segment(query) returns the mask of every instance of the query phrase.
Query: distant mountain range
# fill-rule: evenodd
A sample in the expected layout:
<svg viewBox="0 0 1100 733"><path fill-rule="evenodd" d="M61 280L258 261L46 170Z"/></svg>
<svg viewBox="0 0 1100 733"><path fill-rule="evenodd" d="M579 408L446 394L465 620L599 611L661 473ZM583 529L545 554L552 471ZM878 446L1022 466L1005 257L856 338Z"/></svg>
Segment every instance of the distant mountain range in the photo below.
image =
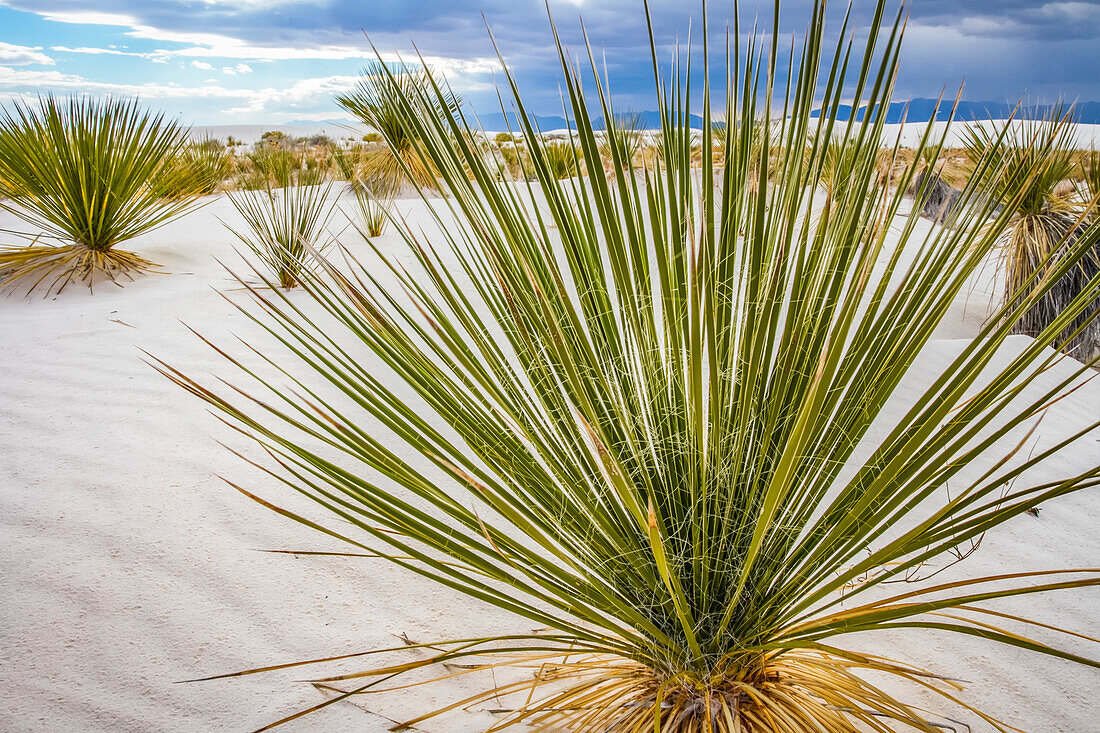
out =
<svg viewBox="0 0 1100 733"><path fill-rule="evenodd" d="M951 115L952 102L925 98L915 98L908 101L893 102L886 111L886 123L912 122L917 123L933 120L947 120ZM969 121L1007 119L1016 109L1017 104L989 101L963 102L959 103L955 116L956 121ZM1073 121L1084 124L1100 124L1100 102L1083 102L1076 105L1073 111ZM658 111L630 112L622 117L638 119L637 128L651 130L660 128L660 115ZM1020 108L1015 117L1019 119L1041 119L1048 116L1054 105L1034 105ZM535 120L541 130L546 131L568 128L564 117L536 115ZM509 129L501 112L479 117L485 130L499 131ZM852 116L852 106L843 104L838 111L838 120L849 120ZM702 126L702 118L698 115L691 115L691 127L698 128ZM594 120L594 128L598 130L606 129L601 115ZM866 106L856 110L855 120L862 120L866 113ZM510 116L511 128L517 131L517 122ZM814 111L813 116L818 117L820 112Z"/></svg>
<svg viewBox="0 0 1100 733"><path fill-rule="evenodd" d="M1006 119L1016 111L1015 117L1019 119L1042 119L1049 115L1054 105L1033 105L1020 108L1017 112L1015 103L987 101L962 101L958 106L954 119L961 122L984 120ZM924 98L916 98L892 103L886 111L886 123L910 122L921 123L935 119L941 121L948 120L953 102ZM1100 102L1081 102L1074 107L1073 121L1085 124L1100 124ZM660 128L660 113L652 110L622 114L622 118L635 122L635 129L655 130ZM485 130L500 132L510 128L519 133L517 121L510 115L507 122L501 112L479 116L481 124ZM339 128L360 127L358 123L345 119L325 119L321 120L294 120L282 123L276 127L297 126L316 128L331 126ZM560 115L535 115L533 119L542 131L559 130L576 127ZM854 115L851 105L841 105L838 111L838 120L848 120ZM690 126L699 129L702 125L702 116L691 115ZM594 118L594 129L603 130L606 126L602 115ZM867 111L865 106L855 111L855 120L863 120ZM818 117L821 111L814 111L813 116Z"/></svg>
<svg viewBox="0 0 1100 733"><path fill-rule="evenodd" d="M633 124L634 129L654 130L661 128L660 115L659 111L628 112L617 117ZM510 128L515 132L521 131L515 118L510 115L506 123L503 113L495 113L486 115L480 115L479 119L483 128L492 131L504 131ZM575 129L575 123L568 124L565 118L561 116L554 116L534 115L534 121L542 131L560 130L570 128ZM603 115L593 118L593 128L597 130L605 130L606 126ZM698 115L691 115L690 126L694 128L702 127L702 117Z"/></svg>
<svg viewBox="0 0 1100 733"><path fill-rule="evenodd" d="M1036 105L1022 106L1017 110L1017 104L988 101L967 102L960 101L955 114L956 121L971 121L1005 119L1014 114L1015 119L1045 119L1056 105ZM952 100L940 101L924 98L915 98L906 102L894 102L887 109L885 122L889 123L912 122L927 122L933 119L944 121L951 116ZM1085 124L1100 124L1100 102L1083 102L1074 106L1072 116L1074 122ZM838 111L838 120L848 120L852 114L852 106L842 105ZM855 118L858 122L865 117L867 108L862 106L856 112ZM819 112L815 111L814 116L819 116Z"/></svg>

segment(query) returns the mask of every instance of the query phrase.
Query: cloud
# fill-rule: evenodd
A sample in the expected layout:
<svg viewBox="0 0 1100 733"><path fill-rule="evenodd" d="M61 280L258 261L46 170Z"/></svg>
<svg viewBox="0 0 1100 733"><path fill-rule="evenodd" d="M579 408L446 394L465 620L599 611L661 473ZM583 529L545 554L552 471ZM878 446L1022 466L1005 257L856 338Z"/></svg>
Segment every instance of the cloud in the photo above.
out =
<svg viewBox="0 0 1100 733"><path fill-rule="evenodd" d="M210 80L199 86L184 86L173 83L154 83L138 84L99 82L74 74L67 74L53 70L32 70L0 66L0 97L19 98L47 89L65 93L91 92L121 96L135 96L147 101L167 102L177 100L191 102L197 99L217 99L219 111L227 116L247 120L259 120L272 123L290 119L326 119L338 114L332 102L333 95L351 89L359 78L350 74L301 79L287 88L231 89Z"/></svg>
<svg viewBox="0 0 1100 733"><path fill-rule="evenodd" d="M912 19L917 24L953 31L963 37L997 39L1045 40L1053 42L1086 38L1100 39L1100 5L1094 2L1034 0L973 0L965 4L952 0L923 0L915 5Z"/></svg>
<svg viewBox="0 0 1100 733"><path fill-rule="evenodd" d="M67 74L52 70L48 71L29 70L0 66L0 90L8 90L8 97L18 97L25 93L33 93L41 89L63 90L80 92L88 91L125 96L138 96L145 99L164 99L199 97L238 98L255 94L249 90L228 89L217 85L194 87L184 87L172 83L166 84L149 83L137 84L98 82L79 75Z"/></svg>
<svg viewBox="0 0 1100 733"><path fill-rule="evenodd" d="M191 66L198 69L205 70L213 70L213 66L211 64L201 61L195 60L191 62Z"/></svg>
<svg viewBox="0 0 1100 733"><path fill-rule="evenodd" d="M0 64L13 65L26 65L30 64L49 65L54 65L54 60L42 52L42 47L29 47L0 42Z"/></svg>
<svg viewBox="0 0 1100 733"><path fill-rule="evenodd" d="M221 69L222 74L229 75L245 74L252 73L253 69L246 64L242 63L232 67L226 66ZM194 64L202 62L191 62Z"/></svg>
<svg viewBox="0 0 1100 733"><path fill-rule="evenodd" d="M93 55L111 55L126 56L142 58L158 63L165 63L169 60L171 56L169 52L164 50L155 50L151 52L143 53L124 51L119 50L113 47L104 48L52 46L51 50L62 53Z"/></svg>
<svg viewBox="0 0 1100 733"><path fill-rule="evenodd" d="M241 66L274 65L287 84L296 85L303 73L327 80L322 74L348 74L375 57L365 32L387 60L415 59L414 41L428 64L445 75L457 91L478 107L494 108L493 76L501 71L485 26L487 22L511 71L515 74L530 109L542 113L560 112L558 63L542 0L480 0L475 4L438 0L381 0L365 12L362 0L112 0L109 12L102 12L102 0L0 0L4 5L54 20L117 26L116 36L129 39L151 59L207 63L224 78L245 74ZM1038 103L1058 96L1100 98L1094 70L1100 59L1100 3L1090 0L923 0L906 4L910 14L899 91L912 96L935 96L944 84L953 90L965 76L968 99L1007 99L1027 93ZM586 57L578 16L582 15L599 65L607 63L617 103L644 109L654 108L646 16L638 0L549 0L563 42L574 56ZM661 65L665 68L677 42L684 44L692 17L693 53L699 54L699 5L678 0L649 0ZM812 0L784 0L779 30L783 44L804 36ZM730 2L709 4L715 69L723 65L721 39L731 19ZM773 0L740 0L744 32L756 16L769 26ZM256 109L255 114L276 114L275 97L260 89L255 97L241 98L235 109ZM852 27L859 36L871 22L873 2L856 2L852 11ZM830 34L837 32L846 8L833 2L826 26Z"/></svg>

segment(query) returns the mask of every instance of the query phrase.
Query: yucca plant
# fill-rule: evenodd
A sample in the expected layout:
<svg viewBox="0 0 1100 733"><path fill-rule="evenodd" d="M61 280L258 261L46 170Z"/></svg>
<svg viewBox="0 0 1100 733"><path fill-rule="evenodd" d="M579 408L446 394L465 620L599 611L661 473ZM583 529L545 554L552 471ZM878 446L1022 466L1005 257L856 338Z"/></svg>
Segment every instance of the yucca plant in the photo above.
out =
<svg viewBox="0 0 1100 733"><path fill-rule="evenodd" d="M641 147L644 133L643 127L644 123L643 117L637 113L627 113L622 115L609 114L605 115L605 130L598 148L599 154L607 169L629 169Z"/></svg>
<svg viewBox="0 0 1100 733"><path fill-rule="evenodd" d="M1000 242L999 253L1004 283L1004 297L1007 302L1018 302L1047 278L1050 261L1072 247L1082 233L1096 201L1079 201L1059 190L1073 172L1074 136L1071 111L1056 106L1046 120L1024 121L1013 127L1011 121L999 129L989 125L976 125L967 129L965 139L972 166L991 158L998 164L974 172L974 177L994 200L1011 210L1012 219ZM1039 300L1014 323L1016 332L1038 337L1065 309L1100 270L1100 247L1079 261L1079 266L1062 277L1043 299ZM1093 350L1100 352L1100 332L1080 319L1067 325L1066 347L1086 359ZM1081 318L1086 319L1100 307L1096 305L1083 312Z"/></svg>
<svg viewBox="0 0 1100 733"><path fill-rule="evenodd" d="M1100 150L1092 148L1082 158L1080 165L1081 178L1078 187L1078 193L1081 203L1088 207L1089 216L1094 219L1100 212L1100 206L1096 205L1100 202Z"/></svg>
<svg viewBox="0 0 1100 733"><path fill-rule="evenodd" d="M241 187L249 189L257 188L264 189L269 187L284 188L293 186L297 180L303 165L301 152L287 147L268 145L260 142L247 156L247 164L244 174L247 181L251 175L251 185Z"/></svg>
<svg viewBox="0 0 1100 733"><path fill-rule="evenodd" d="M119 277L133 278L136 273L152 270L155 264L133 253L115 249L116 245L156 228L193 208L203 185L187 168L165 165L182 151L187 141L187 130L159 113L148 112L135 100L76 97L62 100L46 94L35 106L17 101L0 111L0 206L44 232L44 237L57 243L0 249L0 286L20 282L32 289L46 282L46 292L59 291L74 279L90 285L102 275L119 285ZM171 198L162 197L162 191L173 191Z"/></svg>
<svg viewBox="0 0 1100 733"><path fill-rule="evenodd" d="M362 157L362 172L365 180L371 181L371 188L392 197L407 183L417 188L437 188L436 171L431 168L428 159L420 153L415 127L401 112L402 100L418 99L431 106L422 112L439 116L456 113L460 103L459 98L449 91L437 99L421 93L435 86L432 74L425 68L414 70L404 68L400 74L392 74L384 63L380 62L362 73L356 87L351 91L337 97L337 102L365 125L373 128L381 134L386 144L384 148L368 151Z"/></svg>
<svg viewBox="0 0 1100 733"><path fill-rule="evenodd" d="M356 200L357 212L357 218L348 217L356 229L366 238L382 236L388 216L387 211L393 201L375 193L364 183L352 184L351 189Z"/></svg>
<svg viewBox="0 0 1100 733"><path fill-rule="evenodd" d="M190 143L176 156L166 163L166 167L171 166L182 166L188 173L183 179L187 186L182 195L190 195L193 190L198 189L202 195L214 194L224 181L232 176L235 169L235 164L232 154L216 139L207 137L199 141ZM178 196L180 192L165 189L163 195L171 197ZM172 176L172 180L178 180L177 176Z"/></svg>
<svg viewBox="0 0 1100 733"><path fill-rule="evenodd" d="M548 142L543 145L543 149L546 155L548 165L552 173L559 179L570 178L577 175L580 168L580 157L576 147L566 142Z"/></svg>
<svg viewBox="0 0 1100 733"><path fill-rule="evenodd" d="M840 139L853 146L853 195L811 211L840 97L875 106L888 104L899 52L901 15L887 21L881 0L863 47L853 46L846 22L826 63L823 3L818 1L784 96L775 97L778 43L732 31L723 186L713 187L710 158L693 173L690 145L668 146L663 164L623 183L605 178L589 109L611 106L597 78L595 97L582 92L582 73L558 42L563 83L588 175L559 181L510 73L504 71L538 178L523 185L497 181L493 165L465 142L462 117L424 113L447 98L441 86L417 87L394 102L450 196L424 199L435 226L394 225L409 247L405 253L303 274L307 302L254 288L257 323L296 355L279 361L276 381L234 359L252 400L205 386L161 363L164 373L220 410L271 456L270 477L316 503L316 511L294 512L257 497L272 487L239 490L282 514L353 546L349 553L380 557L517 616L531 632L402 645L417 658L317 681L336 695L316 707L402 685L402 675L441 664L447 677L514 664L534 671L452 705L488 703L502 715L491 731L527 722L544 731L791 733L944 729L924 712L871 679L884 673L955 700L954 683L878 653L854 651L840 636L904 628L956 632L1096 667L1097 662L1028 638L1026 620L989 605L1000 598L1100 584L1095 570L1062 570L895 585L1042 501L1100 485L1100 467L1024 485L1025 473L1100 424L1025 458L1019 438L1051 402L1071 392L1085 366L1036 397L1021 388L1059 360L1038 340L995 362L1011 330L1007 324L1045 294L1049 281L1002 311L897 418L884 406L1011 218L969 186L963 194L973 217L917 235L918 213L899 216L904 189L873 185L885 116L850 124ZM664 135L677 136L691 99L676 68L663 80L654 45L653 70ZM744 123L762 108L783 144L774 184L767 159L754 162L760 186L747 187L757 127ZM1058 334L1100 290L1098 278L1042 335ZM1100 232L1093 226L1051 270L1072 268ZM701 87L704 147L712 147L711 76ZM870 452L856 452L876 418L888 420ZM876 226L885 205L894 231ZM920 146L933 144L931 123Z"/></svg>
<svg viewBox="0 0 1100 733"><path fill-rule="evenodd" d="M363 152L363 148L360 144L349 147L336 146L332 149L331 154L333 169L340 179L353 184L360 179L360 162Z"/></svg>
<svg viewBox="0 0 1100 733"><path fill-rule="evenodd" d="M249 228L243 231L226 224L227 228L252 250L275 276L275 283L282 288L298 287L312 251L318 252L326 248L331 238L326 229L333 213L332 182L318 185L298 185L277 189L271 187L257 192L229 192L228 197Z"/></svg>

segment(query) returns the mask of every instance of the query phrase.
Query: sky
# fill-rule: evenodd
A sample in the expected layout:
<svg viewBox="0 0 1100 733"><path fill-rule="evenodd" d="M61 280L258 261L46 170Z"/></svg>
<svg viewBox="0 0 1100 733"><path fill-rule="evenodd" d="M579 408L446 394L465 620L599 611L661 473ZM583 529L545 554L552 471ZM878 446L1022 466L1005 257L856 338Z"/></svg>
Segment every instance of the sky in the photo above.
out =
<svg viewBox="0 0 1100 733"><path fill-rule="evenodd" d="M45 92L135 95L192 125L277 123L345 118L332 97L354 85L359 71L374 58L372 43L384 60L412 59L415 47L433 69L443 74L468 105L481 112L499 111L495 85L503 77L487 24L507 65L517 78L528 110L542 114L560 113L559 70L545 0L91 0L0 0L0 103ZM1100 100L1100 0L911 0L895 99L952 95L964 83L963 99L1040 103ZM601 67L605 63L617 109L655 110L645 17L641 0L550 0L549 7L564 43L575 53L583 52L582 21ZM669 58L691 33L697 49L702 2L650 0L660 58ZM778 36L785 44L805 33L812 0L783 0ZM707 10L713 40L718 47L732 18L732 2L710 1ZM770 26L772 0L741 0L742 32L759 16ZM865 28L871 19L871 0L854 0L855 26ZM831 2L829 28L837 30L845 3Z"/></svg>

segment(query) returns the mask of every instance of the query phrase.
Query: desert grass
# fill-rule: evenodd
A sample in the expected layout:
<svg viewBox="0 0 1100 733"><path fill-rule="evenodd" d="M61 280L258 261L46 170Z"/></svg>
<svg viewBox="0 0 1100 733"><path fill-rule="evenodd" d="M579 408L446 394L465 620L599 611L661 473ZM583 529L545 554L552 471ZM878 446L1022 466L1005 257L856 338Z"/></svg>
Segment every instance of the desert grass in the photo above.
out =
<svg viewBox="0 0 1100 733"><path fill-rule="evenodd" d="M788 82L775 78L779 35L729 33L731 69L688 91L689 74L660 68L654 40L651 60L663 132L671 141L662 164L635 177L621 154L608 181L589 109L611 110L594 61L586 71L559 42L562 83L587 175L558 179L506 63L504 77L530 155L540 207L533 215L527 186L498 181L494 164L465 142L463 118L447 110L443 86L417 87L392 100L449 196L425 200L433 217L431 232L394 222L407 251L370 262L324 260L301 278L309 303L254 287L255 320L297 355L276 364L294 386L272 384L234 360L234 389L209 387L163 364L161 370L263 446L271 483L301 493L317 510L293 512L238 486L266 507L350 545L349 553L381 558L511 614L535 631L407 644L416 659L316 680L335 696L280 723L357 695L408 689L405 675L433 668L443 677L515 667L531 673L399 724L399 730L465 705L493 705L501 716L489 730L532 725L535 730L620 733L940 732L948 724L873 681L884 674L962 705L996 731L1011 728L963 701L946 674L846 648L845 635L903 629L952 632L1097 668L1098 661L1029 637L1032 628L1062 640L1049 619L1022 619L997 608L999 599L1100 584L1096 569L1066 569L930 582L921 573L1039 502L1100 485L1100 468L1028 483L1024 473L1100 426L1099 421L1048 450L1027 454L1025 438L1048 404L1071 395L1083 365L1043 395L1023 396L1020 386L1058 362L1040 338L994 367L1014 323L1097 243L1100 227L1090 227L1048 268L1053 276L1001 311L885 429L870 456L855 453L947 311L1011 223L1012 207L999 210L973 181L961 193L967 212L954 226L918 229L919 213L899 214L914 167L894 186L878 185L882 115L837 128L838 103L885 108L896 76L904 18L880 1L866 37L840 26L835 43L826 41L824 3L816 2ZM721 187L707 155L696 172L685 122L700 96L704 149L713 149L712 89L727 101ZM811 213L833 132L851 151L851 186ZM1100 292L1099 275L1041 335L1060 333ZM780 109L787 113L762 142L749 119ZM779 141L778 177L753 149L769 150ZM992 154L978 161L978 176L1005 163ZM326 658L251 670L243 674L332 661ZM943 146L930 124L919 147ZM705 21L702 59L711 57Z"/></svg>
<svg viewBox="0 0 1100 733"><path fill-rule="evenodd" d="M40 98L35 106L17 101L0 113L0 206L45 233L30 246L11 246L0 249L0 286L27 285L29 293L44 284L46 293L58 292L73 280L91 285L102 277L120 286L122 280L153 269L156 265L135 254L116 249L116 245L154 229L192 209L208 182L188 166L171 164L186 150L187 130L161 115L147 111L135 100L75 97L64 100L47 95Z"/></svg>

